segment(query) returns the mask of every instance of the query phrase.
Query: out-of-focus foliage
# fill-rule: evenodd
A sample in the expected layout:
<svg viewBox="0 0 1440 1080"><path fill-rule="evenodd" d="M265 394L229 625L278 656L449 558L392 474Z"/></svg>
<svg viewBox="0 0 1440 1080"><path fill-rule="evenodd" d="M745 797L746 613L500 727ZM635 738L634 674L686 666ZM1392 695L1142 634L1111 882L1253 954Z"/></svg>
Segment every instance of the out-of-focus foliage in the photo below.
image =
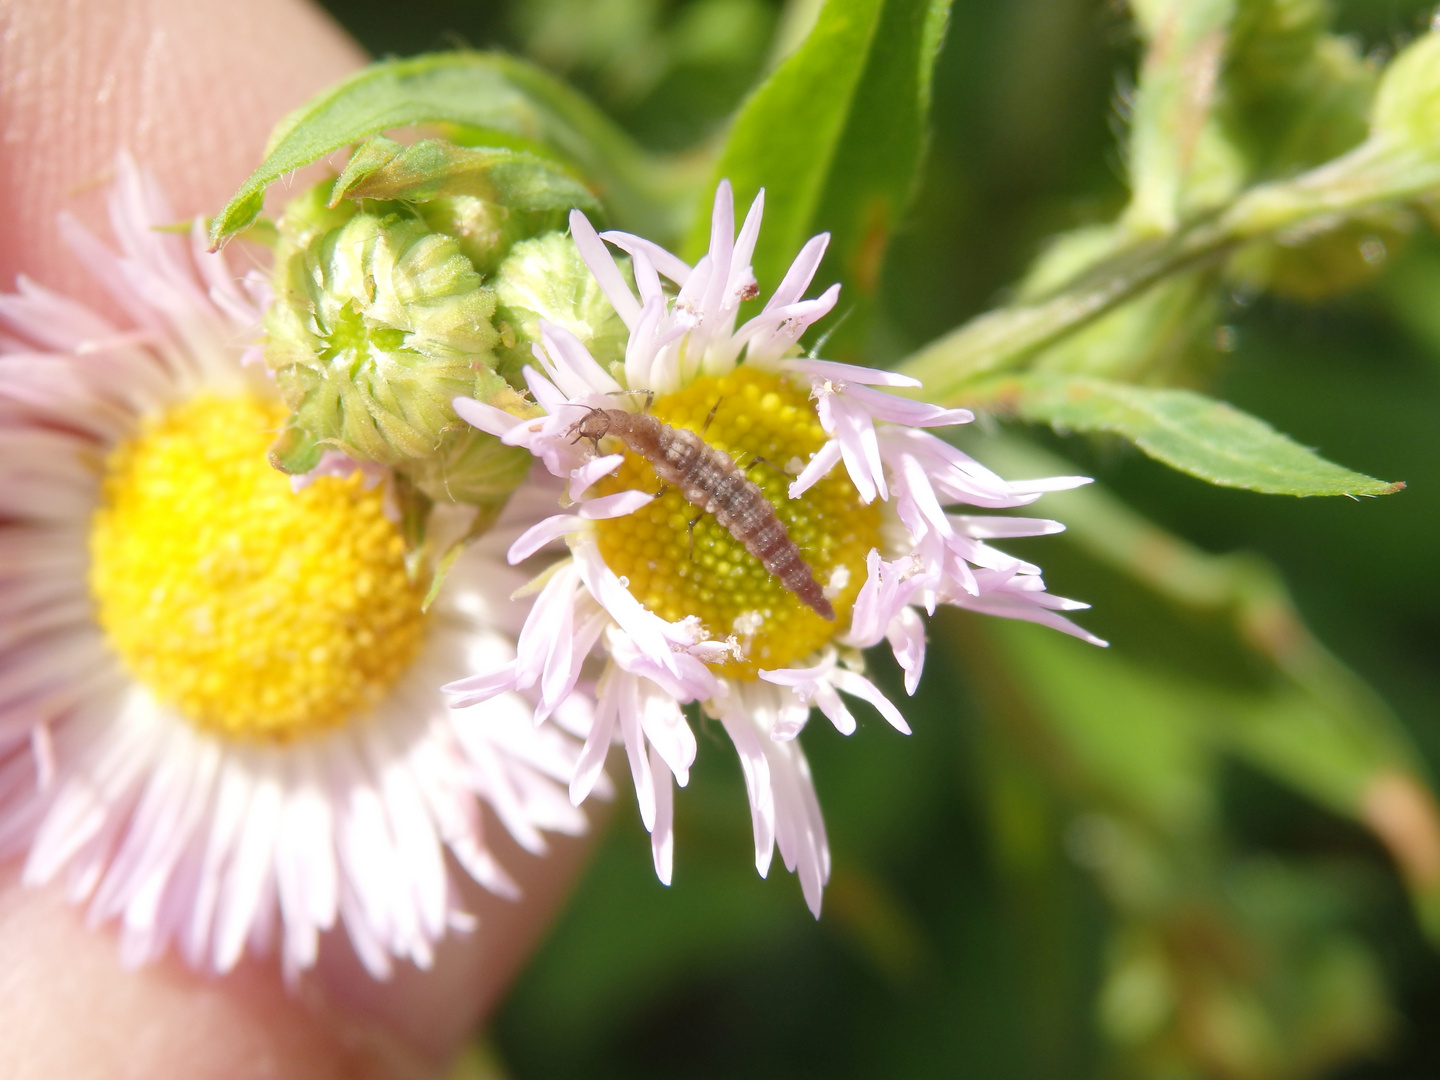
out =
<svg viewBox="0 0 1440 1080"><path fill-rule="evenodd" d="M333 0L332 9L378 53L434 47L448 30L529 58L422 61L418 68L498 72L520 91L507 114L472 86L401 119L367 114L352 92L327 131L312 114L281 166L405 121L450 121L565 163L622 222L668 242L704 226L685 217L717 174L770 193L761 279L811 231L833 230L843 323L826 354L909 366L935 395L985 412L966 449L1009 476L1089 470L1100 484L1040 502L1069 532L1010 546L1043 562L1054 590L1093 602L1085 624L1114 643L1103 653L1041 629L958 615L938 620L908 740L865 720L849 742L821 727L805 732L837 866L822 920L812 925L789 880L754 879L740 773L703 748L678 820L676 886L657 886L631 814L619 819L566 916L505 1007L473 1076L936 1076L1260 1080L1440 1075L1440 961L1440 843L1431 779L1440 761L1440 572L1432 551L1440 517L1440 44L1427 3L1397 0L957 0L934 67L947 5L916 0L834 0L778 6L754 0L514 0L495 11ZM1256 493L1380 494L1400 479L1410 489L1378 499L1294 499ZM540 67L572 81L610 116L601 115Z"/></svg>

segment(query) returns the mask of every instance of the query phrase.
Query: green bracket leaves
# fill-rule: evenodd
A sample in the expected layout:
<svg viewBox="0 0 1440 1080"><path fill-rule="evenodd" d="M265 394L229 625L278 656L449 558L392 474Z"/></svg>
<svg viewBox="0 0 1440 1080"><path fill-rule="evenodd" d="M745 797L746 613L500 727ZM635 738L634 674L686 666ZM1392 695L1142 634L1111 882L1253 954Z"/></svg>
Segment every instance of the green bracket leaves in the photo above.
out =
<svg viewBox="0 0 1440 1080"><path fill-rule="evenodd" d="M1405 487L1403 483L1387 483L1337 466L1280 433L1265 422L1223 402L1189 390L1151 388L1083 376L1033 374L993 380L976 386L964 401L1067 431L1119 434L1148 455L1176 469L1213 484L1272 494L1373 496L1393 493Z"/></svg>
<svg viewBox="0 0 1440 1080"><path fill-rule="evenodd" d="M266 188L281 177L349 145L381 132L422 124L459 125L457 140L522 149L560 160L579 172L621 224L663 241L673 235L691 189L684 170L645 153L589 102L538 68L514 58L496 54L464 51L376 63L322 94L283 120L272 135L264 161L212 222L211 239L216 246L249 224L260 213Z"/></svg>

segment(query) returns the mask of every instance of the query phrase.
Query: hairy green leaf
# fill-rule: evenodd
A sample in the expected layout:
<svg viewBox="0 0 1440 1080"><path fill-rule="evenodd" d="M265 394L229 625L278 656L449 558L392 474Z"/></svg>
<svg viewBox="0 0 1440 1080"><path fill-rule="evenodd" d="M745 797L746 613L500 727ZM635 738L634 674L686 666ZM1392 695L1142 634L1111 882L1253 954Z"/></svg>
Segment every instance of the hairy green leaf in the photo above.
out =
<svg viewBox="0 0 1440 1080"><path fill-rule="evenodd" d="M332 189L330 205L335 207L342 198L420 201L455 195L472 195L515 211L564 211L575 207L594 215L601 208L588 190L552 163L527 152L518 150L462 147L440 140L422 140L406 148L380 136L367 141L359 148Z"/></svg>
<svg viewBox="0 0 1440 1080"><path fill-rule="evenodd" d="M729 134L714 177L730 179L742 210L762 187L766 190L766 222L753 264L764 293L775 287L806 238L829 229L833 239L820 281L841 280L851 298L873 292L886 242L909 202L924 150L933 62L945 29L950 0L828 0L805 41L744 104ZM690 234L688 252L693 258L704 252L708 235L708 217L699 217Z"/></svg>
<svg viewBox="0 0 1440 1080"><path fill-rule="evenodd" d="M1373 496L1393 493L1404 487L1404 483L1387 483L1335 465L1280 433L1265 422L1223 402L1192 391L1151 388L1081 376L1035 374L992 380L976 386L964 397L967 403L1012 414L1030 422L1047 423L1060 430L1121 435L1157 461L1213 484L1273 494Z"/></svg>
<svg viewBox="0 0 1440 1080"><path fill-rule="evenodd" d="M369 136L418 124L449 124L465 129L459 141L493 143L556 157L581 172L619 223L663 241L671 238L691 192L685 171L644 152L594 106L552 77L522 60L493 53L458 51L376 63L320 95L283 120L273 133L263 162L212 222L211 239L217 245L252 221L261 209L265 189L284 175Z"/></svg>

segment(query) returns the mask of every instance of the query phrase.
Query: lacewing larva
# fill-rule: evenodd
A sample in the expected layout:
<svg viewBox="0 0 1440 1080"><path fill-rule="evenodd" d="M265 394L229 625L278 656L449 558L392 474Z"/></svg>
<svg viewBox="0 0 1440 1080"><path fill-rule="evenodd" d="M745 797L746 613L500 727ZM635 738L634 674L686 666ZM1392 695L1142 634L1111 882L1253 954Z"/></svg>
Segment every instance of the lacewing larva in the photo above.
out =
<svg viewBox="0 0 1440 1080"><path fill-rule="evenodd" d="M613 409L585 406L591 411L569 429L576 440L585 439L597 446L602 438L615 437L648 462L662 482L677 489L687 502L712 516L789 591L825 619L833 621L836 614L813 573L760 487L748 478L730 455L711 446L697 432L670 426L652 416Z"/></svg>

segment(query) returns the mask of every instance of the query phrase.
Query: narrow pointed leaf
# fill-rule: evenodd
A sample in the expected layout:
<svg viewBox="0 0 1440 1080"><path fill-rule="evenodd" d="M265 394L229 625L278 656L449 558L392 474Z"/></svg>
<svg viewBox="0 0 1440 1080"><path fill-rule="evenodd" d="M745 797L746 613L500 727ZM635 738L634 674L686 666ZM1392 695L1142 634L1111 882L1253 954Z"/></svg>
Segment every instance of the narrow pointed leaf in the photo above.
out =
<svg viewBox="0 0 1440 1080"><path fill-rule="evenodd" d="M994 409L1034 423L1047 423L1062 431L1120 434L1154 459L1215 485L1293 496L1372 496L1389 494L1404 488L1404 483L1389 483L1343 468L1276 431L1269 424L1226 403L1192 391L1145 387L1088 377L1034 374L993 380L976 386L964 396L964 404Z"/></svg>
<svg viewBox="0 0 1440 1080"><path fill-rule="evenodd" d="M283 120L272 135L264 161L212 222L211 242L219 244L252 221L261 208L265 189L283 176L351 144L383 132L421 124L454 124L495 144L529 150L563 160L586 178L620 224L663 240L674 234L674 222L689 193L684 171L644 152L593 105L543 71L521 60L497 54L460 51L376 63L325 92Z"/></svg>
<svg viewBox="0 0 1440 1080"><path fill-rule="evenodd" d="M762 186L766 191L765 223L754 265L764 293L774 287L805 240L822 230L832 232L832 245L818 280L843 282L851 299L873 291L886 240L909 203L924 150L933 64L948 19L949 0L828 0L806 40L746 102L731 128L714 179L728 178L735 187L739 215ZM694 259L706 249L709 216L698 215L690 234L688 253Z"/></svg>

